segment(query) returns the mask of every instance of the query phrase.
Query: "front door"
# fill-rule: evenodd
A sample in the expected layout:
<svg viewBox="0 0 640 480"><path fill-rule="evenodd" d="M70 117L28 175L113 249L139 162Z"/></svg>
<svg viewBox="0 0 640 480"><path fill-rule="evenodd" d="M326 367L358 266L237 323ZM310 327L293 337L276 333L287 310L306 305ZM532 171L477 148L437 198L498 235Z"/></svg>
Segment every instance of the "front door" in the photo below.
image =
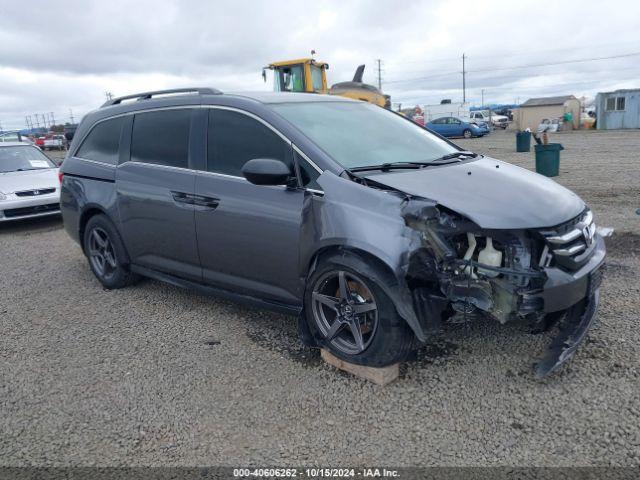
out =
<svg viewBox="0 0 640 480"><path fill-rule="evenodd" d="M301 189L291 189L284 186L260 186L249 183L242 175L241 168L249 160L256 158L279 159L292 166L292 152L290 144L264 123L252 115L235 110L214 108L209 110L206 172L197 173L195 190L196 198L203 199L202 205L197 205L195 215L198 247L204 280L213 285L288 304L299 304L302 295L298 273L298 259L299 239L304 193Z"/></svg>
<svg viewBox="0 0 640 480"><path fill-rule="evenodd" d="M161 110L134 114L129 159L118 166L116 176L116 188L122 235L132 262L139 265L193 280L201 281L201 270L198 257L194 218L194 206L190 196L194 195L196 174L189 166L189 135L191 122L196 110L186 108Z"/></svg>

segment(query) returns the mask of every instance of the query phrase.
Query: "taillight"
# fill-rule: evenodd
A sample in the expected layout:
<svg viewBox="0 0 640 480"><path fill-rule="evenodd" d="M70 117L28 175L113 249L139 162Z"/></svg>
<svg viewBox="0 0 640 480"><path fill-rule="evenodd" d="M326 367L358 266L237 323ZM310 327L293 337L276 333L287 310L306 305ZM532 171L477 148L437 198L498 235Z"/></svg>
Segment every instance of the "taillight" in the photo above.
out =
<svg viewBox="0 0 640 480"><path fill-rule="evenodd" d="M63 172L58 171L58 176L60 184L62 184L62 182L64 174Z"/></svg>

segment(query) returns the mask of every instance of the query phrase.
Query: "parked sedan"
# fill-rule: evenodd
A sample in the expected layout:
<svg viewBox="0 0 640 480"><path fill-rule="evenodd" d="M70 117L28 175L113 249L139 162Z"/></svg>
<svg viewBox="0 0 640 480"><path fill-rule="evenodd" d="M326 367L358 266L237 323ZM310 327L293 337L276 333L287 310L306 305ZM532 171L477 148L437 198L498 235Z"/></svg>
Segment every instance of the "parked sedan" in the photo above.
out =
<svg viewBox="0 0 640 480"><path fill-rule="evenodd" d="M465 122L473 124L479 127L480 130L484 132L485 135L490 133L491 131L490 125L487 123L474 120L469 117L458 117L464 122Z"/></svg>
<svg viewBox="0 0 640 480"><path fill-rule="evenodd" d="M459 117L442 117L428 122L425 126L429 129L445 137L462 137L467 138L476 137L480 137L488 133L487 129L483 129L474 123L469 122Z"/></svg>
<svg viewBox="0 0 640 480"><path fill-rule="evenodd" d="M16 142L5 142L0 144L0 222L56 214L60 213L59 200L60 191L59 189L58 170L53 162L36 147L28 143Z"/></svg>

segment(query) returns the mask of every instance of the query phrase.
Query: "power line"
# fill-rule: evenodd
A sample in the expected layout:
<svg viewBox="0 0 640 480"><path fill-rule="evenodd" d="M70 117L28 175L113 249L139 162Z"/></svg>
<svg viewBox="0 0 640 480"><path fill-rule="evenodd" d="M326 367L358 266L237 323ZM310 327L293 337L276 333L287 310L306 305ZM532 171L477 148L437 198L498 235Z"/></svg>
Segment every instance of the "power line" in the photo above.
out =
<svg viewBox="0 0 640 480"><path fill-rule="evenodd" d="M448 71L450 72L445 72L438 74L422 77L409 79L393 80L384 82L387 84L404 83L404 82L417 81L427 79L437 78L456 74L460 73L457 71Z"/></svg>
<svg viewBox="0 0 640 480"><path fill-rule="evenodd" d="M518 69L551 66L575 63L579 63L612 59L625 58L640 55L640 52L635 52L633 53L623 54L611 56L603 57L596 57L583 59L579 59L556 62L547 63L541 64L535 64L515 66L511 67L499 67L489 68L478 70L473 70L469 73L478 73L490 71L497 71Z"/></svg>
<svg viewBox="0 0 640 480"><path fill-rule="evenodd" d="M595 49L614 47L619 47L623 45L628 45L632 44L637 47L637 41L632 41L630 42L622 42L593 45L581 45L569 47L551 48L545 48L544 53L566 51L573 51L587 49L591 51ZM390 62L391 65L398 64L423 64L449 62L453 63L459 61L459 57L448 57L446 58L442 58L426 60L404 60L398 63ZM523 57L522 51L517 52L501 52L499 55L500 58ZM472 51L472 58L477 59L496 58L496 55L474 55ZM404 73L420 73L425 71L414 71Z"/></svg>
<svg viewBox="0 0 640 480"><path fill-rule="evenodd" d="M640 55L640 52L634 52L630 53L603 57L595 57L569 60L539 64L535 64L521 65L509 67L491 67L483 69L466 71L468 73L478 73L498 71L511 70L527 68L531 68L551 66L575 63L580 63L613 59L625 58ZM387 81L388 84L416 81L452 75L458 72L447 72L445 73L408 79Z"/></svg>

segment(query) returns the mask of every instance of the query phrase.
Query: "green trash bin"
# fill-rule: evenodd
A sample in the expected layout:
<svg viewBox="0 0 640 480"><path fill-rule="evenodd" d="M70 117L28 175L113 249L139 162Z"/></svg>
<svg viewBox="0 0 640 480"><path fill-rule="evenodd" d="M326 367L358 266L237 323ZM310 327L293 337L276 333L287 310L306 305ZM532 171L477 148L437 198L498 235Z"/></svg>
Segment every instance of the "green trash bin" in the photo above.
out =
<svg viewBox="0 0 640 480"><path fill-rule="evenodd" d="M557 143L551 143L546 145L543 144L535 145L536 172L549 177L559 176L560 151L564 149L562 145Z"/></svg>
<svg viewBox="0 0 640 480"><path fill-rule="evenodd" d="M531 143L531 132L516 132L516 152L529 152Z"/></svg>

